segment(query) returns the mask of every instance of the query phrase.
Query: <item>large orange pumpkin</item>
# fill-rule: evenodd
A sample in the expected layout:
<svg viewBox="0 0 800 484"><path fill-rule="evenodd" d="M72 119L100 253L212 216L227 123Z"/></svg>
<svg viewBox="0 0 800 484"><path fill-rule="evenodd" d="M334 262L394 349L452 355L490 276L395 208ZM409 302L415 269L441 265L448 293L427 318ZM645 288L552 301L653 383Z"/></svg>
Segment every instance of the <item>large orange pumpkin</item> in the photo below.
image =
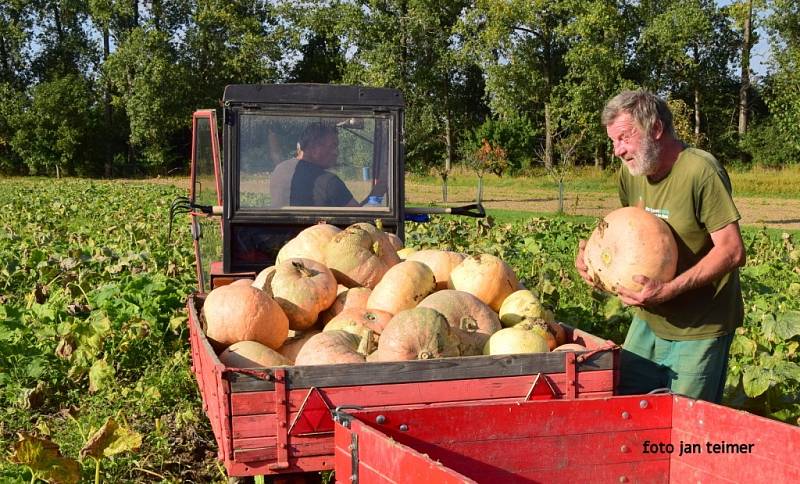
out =
<svg viewBox="0 0 800 484"><path fill-rule="evenodd" d="M273 349L280 347L288 337L288 319L279 305L266 293L248 285L233 284L214 288L206 298L201 313L206 329L206 335L213 347L218 351L240 341L250 340L258 342Z"/></svg>
<svg viewBox="0 0 800 484"><path fill-rule="evenodd" d="M638 207L624 207L611 212L599 224L585 245L584 260L588 268L588 273L593 279L598 288L615 294L619 285L638 292L642 286L632 280L634 275L641 275L664 282L671 280L675 276L677 265L677 245L671 230L667 223L654 215Z"/></svg>
<svg viewBox="0 0 800 484"><path fill-rule="evenodd" d="M379 339L378 349L367 357L367 361L398 361L447 357L460 355L460 339L452 330L444 316L432 309L419 307L403 311L394 316L383 330Z"/></svg>

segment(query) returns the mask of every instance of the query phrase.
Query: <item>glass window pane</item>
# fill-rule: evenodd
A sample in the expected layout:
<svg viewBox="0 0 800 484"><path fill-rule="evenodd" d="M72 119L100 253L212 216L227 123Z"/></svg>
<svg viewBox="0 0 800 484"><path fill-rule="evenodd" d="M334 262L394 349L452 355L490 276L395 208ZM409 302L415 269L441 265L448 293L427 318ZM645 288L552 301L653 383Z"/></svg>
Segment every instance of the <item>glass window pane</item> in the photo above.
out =
<svg viewBox="0 0 800 484"><path fill-rule="evenodd" d="M387 115L363 114L344 116L293 116L259 113L244 113L240 118L240 209L255 208L275 210L306 210L323 211L327 208L340 210L344 207L388 211L390 194L386 188L391 182L389 162L393 148L391 117Z"/></svg>

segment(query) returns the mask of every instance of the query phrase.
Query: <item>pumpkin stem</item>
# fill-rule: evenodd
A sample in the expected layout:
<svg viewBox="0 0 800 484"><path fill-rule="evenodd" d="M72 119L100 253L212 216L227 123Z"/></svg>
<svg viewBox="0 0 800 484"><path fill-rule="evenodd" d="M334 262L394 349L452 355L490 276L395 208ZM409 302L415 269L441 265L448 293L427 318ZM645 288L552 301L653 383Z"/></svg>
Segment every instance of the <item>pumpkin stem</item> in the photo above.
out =
<svg viewBox="0 0 800 484"><path fill-rule="evenodd" d="M375 241L372 245L372 252L377 255L380 256L381 254L381 247L379 242L377 241Z"/></svg>
<svg viewBox="0 0 800 484"><path fill-rule="evenodd" d="M469 316L465 316L461 318L459 325L460 329L471 333L477 331L478 327L478 324L476 320Z"/></svg>
<svg viewBox="0 0 800 484"><path fill-rule="evenodd" d="M318 273L305 266L302 262L296 261L292 261L292 266L304 276L308 277L312 277Z"/></svg>
<svg viewBox="0 0 800 484"><path fill-rule="evenodd" d="M368 330L361 339L358 346L357 352L366 356L372 353L375 349L375 342L374 333L372 330Z"/></svg>
<svg viewBox="0 0 800 484"><path fill-rule="evenodd" d="M375 224L376 228L380 231L383 231L383 228L382 219L378 218L376 219L375 220Z"/></svg>
<svg viewBox="0 0 800 484"><path fill-rule="evenodd" d="M434 358L433 354L427 351L423 351L418 354L418 359L423 360L432 359Z"/></svg>

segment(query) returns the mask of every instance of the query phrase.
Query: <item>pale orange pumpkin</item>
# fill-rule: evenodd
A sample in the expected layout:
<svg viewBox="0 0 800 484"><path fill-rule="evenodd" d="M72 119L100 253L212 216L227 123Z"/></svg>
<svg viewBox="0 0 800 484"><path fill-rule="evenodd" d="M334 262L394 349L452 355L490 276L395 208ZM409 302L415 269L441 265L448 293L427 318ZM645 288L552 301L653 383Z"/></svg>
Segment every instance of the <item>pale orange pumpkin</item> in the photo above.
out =
<svg viewBox="0 0 800 484"><path fill-rule="evenodd" d="M589 275L599 289L616 294L619 285L638 292L642 285L633 281L633 275L641 275L663 282L669 282L675 275L677 267L678 248L668 223L639 207L624 207L608 213L593 232L585 247L584 259Z"/></svg>
<svg viewBox="0 0 800 484"><path fill-rule="evenodd" d="M306 228L293 238L281 247L276 257L276 265L290 258L304 258L314 260L324 264L324 247L341 229L333 225L324 223L320 223Z"/></svg>
<svg viewBox="0 0 800 484"><path fill-rule="evenodd" d="M423 263L430 267L435 276L436 282L436 290L447 289L450 279L450 275L453 269L461 263L466 258L465 254L451 251L428 249L424 249L412 253L406 256L406 260L418 261Z"/></svg>
<svg viewBox="0 0 800 484"><path fill-rule="evenodd" d="M320 332L319 330L307 330L309 331L297 332L294 336L290 336L281 347L277 349L278 352L293 363L295 360L301 348L306 344L309 339Z"/></svg>
<svg viewBox="0 0 800 484"><path fill-rule="evenodd" d="M369 223L357 223L348 227L336 235L325 245L324 252L325 263L331 270L339 283L349 287L360 286L374 288L389 268L401 262L387 235Z"/></svg>
<svg viewBox="0 0 800 484"><path fill-rule="evenodd" d="M219 356L219 361L228 367L237 368L263 368L277 366L286 366L293 363L278 352L260 343L253 341L240 341L226 348Z"/></svg>
<svg viewBox="0 0 800 484"><path fill-rule="evenodd" d="M368 356L367 360L371 362L390 361L398 361L460 356L460 339L452 330L444 316L430 308L416 308L403 311L394 316L384 329L379 339L378 349Z"/></svg>
<svg viewBox="0 0 800 484"><path fill-rule="evenodd" d="M463 291L449 290L442 290L429 295L417 307L425 307L434 309L444 316L461 340L461 352L463 356L476 355L481 354L486 343L490 336L502 327L497 314L487 305L471 294Z"/></svg>
<svg viewBox="0 0 800 484"><path fill-rule="evenodd" d="M205 325L207 338L216 351L220 351L236 342L248 340L256 341L273 349L280 347L288 337L288 321L287 317L277 302L264 292L248 285L233 284L215 288L209 293L204 302L201 313Z"/></svg>
<svg viewBox="0 0 800 484"><path fill-rule="evenodd" d="M295 360L296 366L313 365L320 365L350 363L365 363L365 356L358 351L362 340L358 335L338 330L319 333L311 337L300 350Z"/></svg>
<svg viewBox="0 0 800 484"><path fill-rule="evenodd" d="M436 284L433 272L427 265L416 261L403 261L389 269L373 289L367 301L367 308L384 311L394 315L406 309L410 309L414 307L429 294L435 290Z"/></svg>
<svg viewBox="0 0 800 484"><path fill-rule="evenodd" d="M321 313L319 319L322 324L326 324L334 317L346 309L365 309L367 306L367 302L372 290L368 288L360 287L345 288L345 290L339 293L330 307Z"/></svg>
<svg viewBox="0 0 800 484"><path fill-rule="evenodd" d="M496 312L498 312L505 298L519 288L520 284L512 268L498 257L487 254L467 257L464 261L453 269L450 276L449 288L469 292L488 305Z"/></svg>
<svg viewBox="0 0 800 484"><path fill-rule="evenodd" d="M275 272L269 284L274 298L289 319L289 328L295 330L304 330L313 326L316 322L320 312L329 307L333 302L336 296L337 285L334 277L330 270L321 263L309 259L291 258L275 266Z"/></svg>

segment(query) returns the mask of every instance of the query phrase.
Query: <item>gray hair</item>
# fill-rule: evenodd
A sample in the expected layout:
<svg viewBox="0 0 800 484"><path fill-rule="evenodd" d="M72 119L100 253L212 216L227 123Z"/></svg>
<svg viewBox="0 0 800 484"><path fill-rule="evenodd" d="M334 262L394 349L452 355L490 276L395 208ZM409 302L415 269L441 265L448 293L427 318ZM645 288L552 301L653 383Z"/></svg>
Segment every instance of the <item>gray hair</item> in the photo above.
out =
<svg viewBox="0 0 800 484"><path fill-rule="evenodd" d="M601 120L603 126L610 124L622 113L630 114L636 126L644 132L650 134L657 120L661 122L663 131L676 139L673 123L673 116L666 102L651 92L644 89L639 89L634 91L630 90L623 91L608 101L602 113Z"/></svg>

